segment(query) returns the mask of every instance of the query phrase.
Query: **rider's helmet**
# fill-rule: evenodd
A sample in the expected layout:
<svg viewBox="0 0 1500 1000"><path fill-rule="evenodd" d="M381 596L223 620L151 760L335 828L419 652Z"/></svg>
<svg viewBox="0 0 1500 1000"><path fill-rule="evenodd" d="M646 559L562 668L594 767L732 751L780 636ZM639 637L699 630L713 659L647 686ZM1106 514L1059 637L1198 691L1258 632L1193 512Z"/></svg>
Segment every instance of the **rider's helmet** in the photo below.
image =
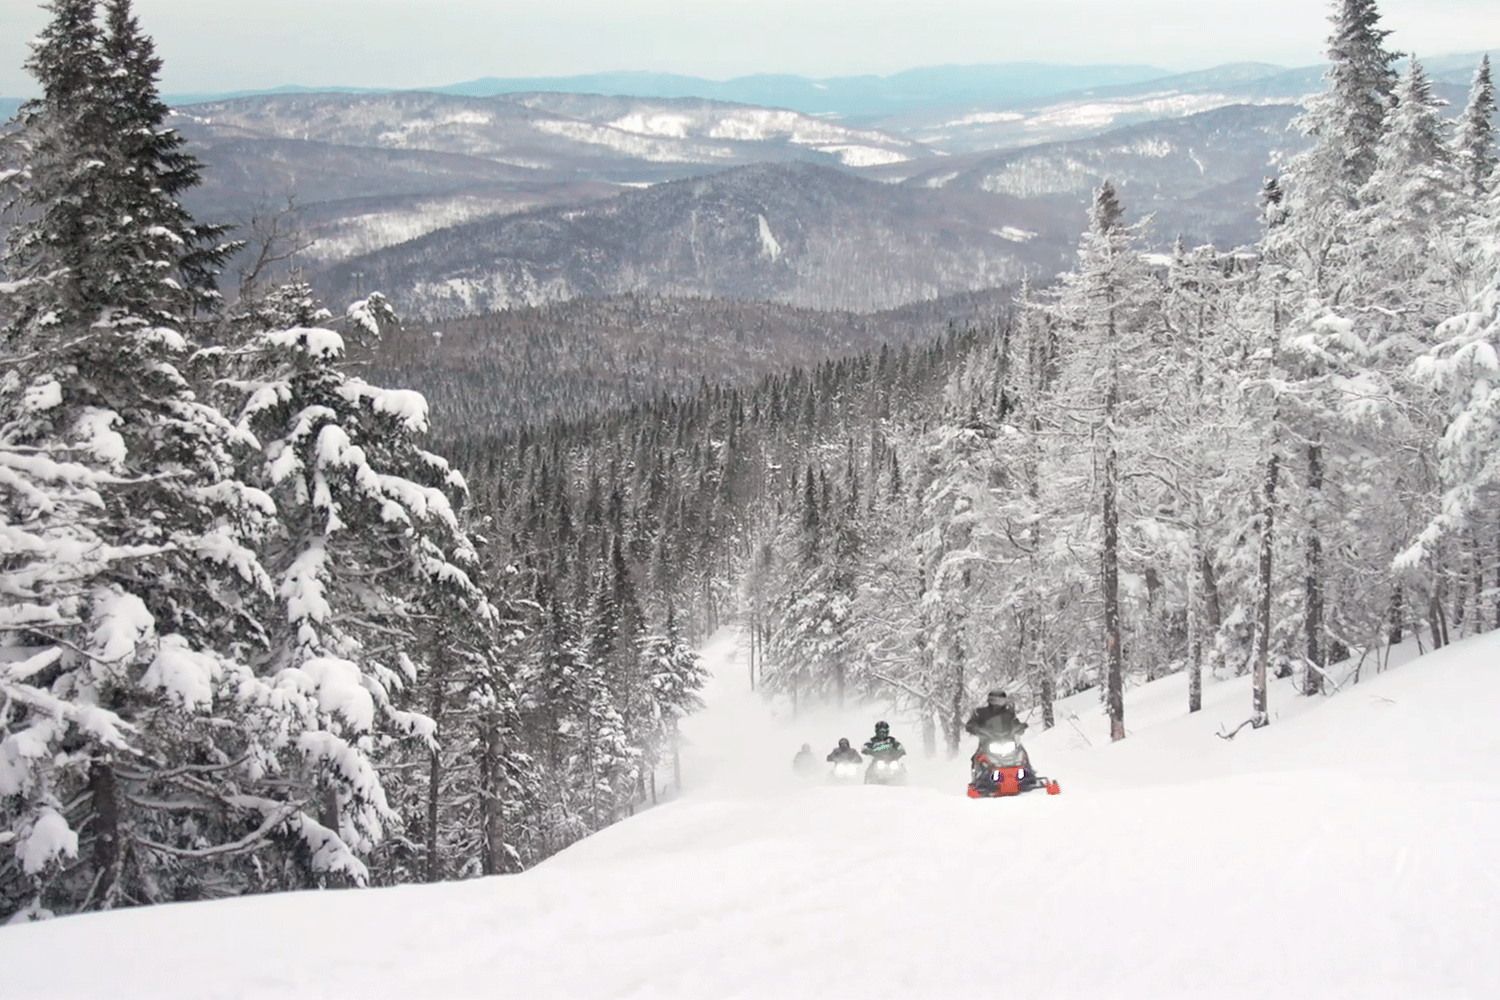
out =
<svg viewBox="0 0 1500 1000"><path fill-rule="evenodd" d="M841 738L838 742L838 747L841 749L846 749L850 748L850 742L848 738Z"/></svg>
<svg viewBox="0 0 1500 1000"><path fill-rule="evenodd" d="M875 726L875 733L877 737L885 737L889 735L889 724L884 721L878 721Z"/></svg>
<svg viewBox="0 0 1500 1000"><path fill-rule="evenodd" d="M801 748L802 752L810 753L812 749L809 743L804 743Z"/></svg>
<svg viewBox="0 0 1500 1000"><path fill-rule="evenodd" d="M989 705L995 707L1001 707L1009 705L1008 695L1003 689L995 688L988 692L987 700Z"/></svg>

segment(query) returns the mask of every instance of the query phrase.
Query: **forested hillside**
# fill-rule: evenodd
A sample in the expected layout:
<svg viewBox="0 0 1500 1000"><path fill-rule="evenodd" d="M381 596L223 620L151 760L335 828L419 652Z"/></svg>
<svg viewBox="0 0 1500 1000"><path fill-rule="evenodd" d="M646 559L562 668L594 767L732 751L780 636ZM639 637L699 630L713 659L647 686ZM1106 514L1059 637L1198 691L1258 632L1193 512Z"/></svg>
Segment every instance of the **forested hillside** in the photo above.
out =
<svg viewBox="0 0 1500 1000"><path fill-rule="evenodd" d="M616 408L655 402L662 394L692 395L705 383L748 388L763 377L879 349L929 341L953 327L989 322L1009 310L1015 290L1000 288L919 303L873 314L809 310L765 302L643 296L575 300L422 324L409 323L385 338L371 357L370 376L378 382L421 389L433 411L436 435L495 433L555 419L576 420Z"/></svg>

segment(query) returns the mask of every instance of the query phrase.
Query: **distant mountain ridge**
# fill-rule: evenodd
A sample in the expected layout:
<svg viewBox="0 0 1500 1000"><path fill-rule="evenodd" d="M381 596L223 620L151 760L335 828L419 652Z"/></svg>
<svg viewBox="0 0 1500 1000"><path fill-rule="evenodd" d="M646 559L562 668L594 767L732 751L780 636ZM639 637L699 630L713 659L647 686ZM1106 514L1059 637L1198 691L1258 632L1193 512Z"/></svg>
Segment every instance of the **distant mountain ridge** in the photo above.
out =
<svg viewBox="0 0 1500 1000"><path fill-rule="evenodd" d="M328 301L343 301L378 287L406 314L441 317L627 293L769 301L810 308L869 312L1013 282L1039 269L1054 272L1071 250L1075 233L1055 231L1048 214L1012 197L956 185L951 189L883 184L826 166L790 162L754 165L661 184L581 206L549 208L453 226L337 264L314 279Z"/></svg>
<svg viewBox="0 0 1500 1000"><path fill-rule="evenodd" d="M444 85L410 88L313 87L296 85L218 93L192 92L166 94L163 99L174 106L224 101L243 97L318 94L384 94L416 91L467 97L486 97L533 92L655 98L697 98L788 109L813 114L847 114L888 112L913 106L999 100L1024 101L1096 87L1136 83L1172 75L1170 70L1144 65L1069 65L1017 62L985 65L918 67L885 76L869 75L822 78L785 74L758 74L721 81L685 75L639 71L624 71L552 77L488 77Z"/></svg>
<svg viewBox="0 0 1500 1000"><path fill-rule="evenodd" d="M920 67L885 76L867 75L815 79L796 75L759 74L720 81L671 74L622 72L536 79L518 78L487 78L436 88L438 92L481 96L537 91L665 98L694 97L794 110L815 114L851 114L878 112L929 104L1001 99L1022 101L1098 86L1135 83L1170 75L1170 71L1151 66L1131 65L1074 66L1038 63L1009 63L987 65Z"/></svg>

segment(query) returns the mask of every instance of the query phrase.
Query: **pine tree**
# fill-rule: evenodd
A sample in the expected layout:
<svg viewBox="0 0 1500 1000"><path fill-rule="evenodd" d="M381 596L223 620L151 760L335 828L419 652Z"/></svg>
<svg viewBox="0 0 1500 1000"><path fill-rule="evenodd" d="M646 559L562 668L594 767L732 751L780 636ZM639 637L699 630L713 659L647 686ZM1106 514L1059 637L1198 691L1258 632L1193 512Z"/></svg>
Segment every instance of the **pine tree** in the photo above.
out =
<svg viewBox="0 0 1500 1000"><path fill-rule="evenodd" d="M706 678L706 671L698 654L683 638L674 610L669 607L661 634L644 637L641 646L642 669L651 695L652 723L650 745L655 759L670 750L673 769L673 787L679 794L683 788L680 757L679 722L703 706L699 693Z"/></svg>
<svg viewBox="0 0 1500 1000"><path fill-rule="evenodd" d="M256 551L274 508L266 494L242 482L237 472L256 442L195 394L186 376L193 349L167 282L174 260L151 260L140 270L150 201L127 177L151 163L128 160L119 99L105 87L114 74L90 2L59 0L29 64L44 93L23 110L19 146L25 155L16 198L25 216L9 236L3 291L5 378L0 384L0 446L12 471L5 503L35 556L7 585L26 609L10 624L34 669L29 684L55 701L88 709L67 725L44 724L38 702L0 722L8 733L31 731L55 752L30 755L2 810L13 829L38 837L38 802L69 802L48 839L33 841L25 871L0 871L0 906L13 910L29 894L34 908L87 909L246 889L260 876L238 860L261 848L286 815L282 804L260 795L267 683L252 664L267 635L261 618L271 587Z"/></svg>
<svg viewBox="0 0 1500 1000"><path fill-rule="evenodd" d="M1463 193L1471 199L1479 199L1488 191L1497 166L1494 119L1496 111L1495 91L1489 57L1486 53L1476 71L1467 102L1454 138L1453 149L1462 175Z"/></svg>
<svg viewBox="0 0 1500 1000"><path fill-rule="evenodd" d="M1376 168L1376 150L1384 129L1384 117L1393 104L1396 75L1391 66L1397 57L1383 46L1389 31L1378 26L1380 17L1375 0L1333 0L1333 31L1328 40L1330 66L1324 78L1328 85L1326 92L1312 99L1295 124L1315 140L1312 149L1298 157L1289 173L1310 180L1298 193L1299 207L1324 202L1351 209L1357 202L1357 193Z"/></svg>
<svg viewBox="0 0 1500 1000"><path fill-rule="evenodd" d="M445 460L416 446L428 418L424 399L410 390L385 390L351 377L340 368L346 339L327 328L295 327L254 333L235 349L251 371L229 383L244 396L240 425L260 439L264 454L260 475L277 505L278 532L265 546L267 567L275 581L279 612L273 623L267 666L283 690L294 738L279 749L297 784L317 803L316 811L298 816L297 831L313 851L311 872L335 871L361 882L368 874L356 855L370 852L393 819L373 752L378 737L413 737L431 745L436 723L421 711L401 709L397 695L421 677L422 622L451 617L453 628L485 629L494 611L474 582L477 556L454 511L467 485ZM391 315L378 295L349 307L350 334L375 339Z"/></svg>

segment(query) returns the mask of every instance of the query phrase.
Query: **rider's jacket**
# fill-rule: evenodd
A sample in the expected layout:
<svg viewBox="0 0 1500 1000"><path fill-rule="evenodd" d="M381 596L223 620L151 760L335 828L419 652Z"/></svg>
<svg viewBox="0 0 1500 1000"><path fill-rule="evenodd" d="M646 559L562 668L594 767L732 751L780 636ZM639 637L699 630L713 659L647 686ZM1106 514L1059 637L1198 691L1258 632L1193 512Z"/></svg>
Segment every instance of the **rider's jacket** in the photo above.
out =
<svg viewBox="0 0 1500 1000"><path fill-rule="evenodd" d="M906 753L904 747L894 737L887 736L883 737L874 737L863 745L863 750L867 755L891 759L898 759Z"/></svg>
<svg viewBox="0 0 1500 1000"><path fill-rule="evenodd" d="M1010 705L994 706L986 704L975 709L965 724L966 731L974 735L1018 735L1026 730L1027 724L1019 720Z"/></svg>

